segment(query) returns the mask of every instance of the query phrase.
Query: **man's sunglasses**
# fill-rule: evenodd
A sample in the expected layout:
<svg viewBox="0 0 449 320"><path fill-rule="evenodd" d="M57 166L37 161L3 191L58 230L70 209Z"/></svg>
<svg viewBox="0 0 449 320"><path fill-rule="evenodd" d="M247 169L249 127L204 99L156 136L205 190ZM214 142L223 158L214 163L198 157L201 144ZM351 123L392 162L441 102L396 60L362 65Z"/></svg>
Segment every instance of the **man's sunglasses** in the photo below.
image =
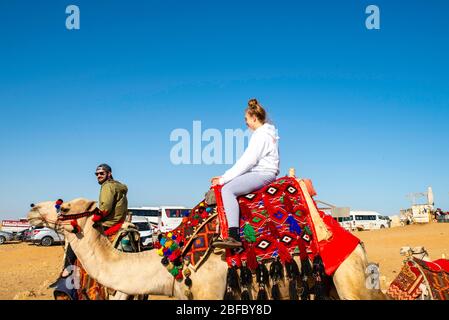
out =
<svg viewBox="0 0 449 320"><path fill-rule="evenodd" d="M96 172L95 175L98 176L105 176L106 174L106 172Z"/></svg>

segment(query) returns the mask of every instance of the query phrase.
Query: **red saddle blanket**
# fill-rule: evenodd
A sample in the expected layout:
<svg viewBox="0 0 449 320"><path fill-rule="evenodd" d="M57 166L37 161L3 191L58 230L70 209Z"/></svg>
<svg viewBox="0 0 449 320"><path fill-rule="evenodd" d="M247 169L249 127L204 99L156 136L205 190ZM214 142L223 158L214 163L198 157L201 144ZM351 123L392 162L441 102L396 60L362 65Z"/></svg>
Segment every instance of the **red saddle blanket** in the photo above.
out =
<svg viewBox="0 0 449 320"><path fill-rule="evenodd" d="M294 255L299 255L303 258L308 257L312 260L317 255L321 256L327 275L332 275L342 262L346 259L359 243L359 239L341 227L338 222L320 210L319 215L332 235L328 240L318 242L314 225L307 202L297 180L289 177L283 177L255 192L239 197L240 211L240 231L244 249L232 255L231 250L227 250L227 261L230 266L235 265L240 266L243 260L248 264L252 258L264 262L278 257L284 262ZM221 227L222 235L226 236L227 230L227 223L221 196L221 186L214 187L217 202L217 206L209 206L203 201L193 208L189 216L184 217L182 224L169 235L180 245L179 254L173 254L173 250L167 249L167 245L161 247L160 254L175 259L181 254L195 268L199 266L211 248L210 244L219 231L217 226Z"/></svg>
<svg viewBox="0 0 449 320"><path fill-rule="evenodd" d="M394 281L391 284L386 293L395 300L414 300L419 298L423 292L423 284L427 289L430 299L435 300L449 300L449 260L444 259L440 259L432 262L428 262L414 258L412 258L406 261L401 271Z"/></svg>

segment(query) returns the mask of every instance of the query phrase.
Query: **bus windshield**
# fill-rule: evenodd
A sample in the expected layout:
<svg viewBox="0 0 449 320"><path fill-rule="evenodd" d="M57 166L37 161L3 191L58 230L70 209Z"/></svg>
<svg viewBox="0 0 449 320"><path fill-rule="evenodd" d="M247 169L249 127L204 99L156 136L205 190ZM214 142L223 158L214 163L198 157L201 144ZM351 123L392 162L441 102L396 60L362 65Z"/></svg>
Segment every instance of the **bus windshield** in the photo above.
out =
<svg viewBox="0 0 449 320"><path fill-rule="evenodd" d="M151 231L151 228L149 224L144 222L138 222L136 223L137 222L133 223L137 228L140 231Z"/></svg>

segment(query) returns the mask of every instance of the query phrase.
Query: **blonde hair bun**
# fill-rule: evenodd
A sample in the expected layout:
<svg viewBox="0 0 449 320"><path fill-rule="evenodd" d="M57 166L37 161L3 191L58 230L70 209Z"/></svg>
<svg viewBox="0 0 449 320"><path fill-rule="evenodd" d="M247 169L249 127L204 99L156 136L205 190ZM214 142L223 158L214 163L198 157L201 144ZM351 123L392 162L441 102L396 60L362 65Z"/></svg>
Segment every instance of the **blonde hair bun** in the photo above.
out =
<svg viewBox="0 0 449 320"><path fill-rule="evenodd" d="M266 123L267 119L267 114L265 110L259 103L257 99L253 98L248 101L248 107L246 110L247 113L252 116L256 116L257 119L262 123Z"/></svg>

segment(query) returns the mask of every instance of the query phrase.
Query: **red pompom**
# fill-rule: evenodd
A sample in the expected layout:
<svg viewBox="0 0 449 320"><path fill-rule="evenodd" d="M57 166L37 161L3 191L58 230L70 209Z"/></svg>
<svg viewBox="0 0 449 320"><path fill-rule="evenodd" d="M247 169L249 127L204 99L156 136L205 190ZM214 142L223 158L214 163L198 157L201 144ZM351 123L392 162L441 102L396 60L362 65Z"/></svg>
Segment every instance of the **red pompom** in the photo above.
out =
<svg viewBox="0 0 449 320"><path fill-rule="evenodd" d="M80 230L80 226L78 224L77 220L71 220L70 224L73 228L73 231L71 232L75 233L79 233L81 229Z"/></svg>
<svg viewBox="0 0 449 320"><path fill-rule="evenodd" d="M182 281L183 279L183 273L180 269L178 273L175 277L175 279L178 281Z"/></svg>
<svg viewBox="0 0 449 320"><path fill-rule="evenodd" d="M181 250L178 249L176 250L169 256L169 260L173 262L175 260L181 255Z"/></svg>

